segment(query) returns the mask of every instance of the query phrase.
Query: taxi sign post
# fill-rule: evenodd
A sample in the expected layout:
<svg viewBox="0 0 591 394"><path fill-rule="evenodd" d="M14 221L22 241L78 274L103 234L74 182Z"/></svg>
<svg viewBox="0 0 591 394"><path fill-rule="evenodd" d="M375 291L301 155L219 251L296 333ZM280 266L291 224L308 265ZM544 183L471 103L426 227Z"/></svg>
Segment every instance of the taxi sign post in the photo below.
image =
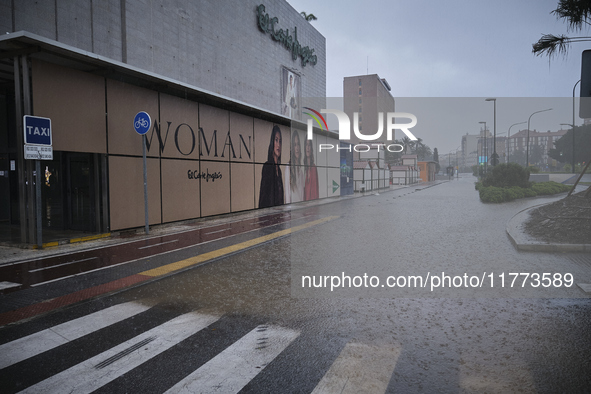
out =
<svg viewBox="0 0 591 394"><path fill-rule="evenodd" d="M36 236L37 246L40 250L43 246L42 239L42 205L41 186L43 179L41 172L40 160L53 160L51 119L37 116L23 115L24 149L24 158L27 160L35 160L35 174Z"/></svg>

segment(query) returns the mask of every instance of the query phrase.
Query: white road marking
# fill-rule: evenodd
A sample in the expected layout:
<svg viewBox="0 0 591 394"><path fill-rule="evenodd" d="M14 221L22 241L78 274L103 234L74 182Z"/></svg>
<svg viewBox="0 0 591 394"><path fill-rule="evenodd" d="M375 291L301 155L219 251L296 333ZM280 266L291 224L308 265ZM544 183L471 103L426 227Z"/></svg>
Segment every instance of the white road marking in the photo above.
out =
<svg viewBox="0 0 591 394"><path fill-rule="evenodd" d="M299 336L299 332L281 327L267 326L259 326L236 342L167 391L167 393L234 393L239 391L294 340Z"/></svg>
<svg viewBox="0 0 591 394"><path fill-rule="evenodd" d="M375 393L385 393L401 351L401 347L378 347L355 343L348 343L334 362L312 393L316 394Z"/></svg>
<svg viewBox="0 0 591 394"><path fill-rule="evenodd" d="M176 239L174 240L168 241L159 243L157 244L140 247L139 247L136 249L140 250L153 247L164 245L170 243L178 242L178 239Z"/></svg>
<svg viewBox="0 0 591 394"><path fill-rule="evenodd" d="M115 347L70 368L22 391L22 393L62 393L66 392L89 393L130 371L218 320L219 316L206 315L194 312L179 316L169 321Z"/></svg>
<svg viewBox="0 0 591 394"><path fill-rule="evenodd" d="M63 266L91 260L97 259L99 257L92 257L90 258L82 259L55 265L51 266L44 267L36 269L31 270L27 271L31 273L50 269L51 269Z"/></svg>
<svg viewBox="0 0 591 394"><path fill-rule="evenodd" d="M0 369L1 369L39 354L113 324L140 313L152 307L146 304L134 301L115 305L105 309L58 325L5 344L0 346Z"/></svg>
<svg viewBox="0 0 591 394"><path fill-rule="evenodd" d="M213 231L205 233L205 235L214 234L214 233L218 233L230 230L230 228L224 228L226 229L216 230L218 231Z"/></svg>
<svg viewBox="0 0 591 394"><path fill-rule="evenodd" d="M7 281L1 281L0 284L0 290L2 290L10 288L17 287L21 286L21 284Z"/></svg>

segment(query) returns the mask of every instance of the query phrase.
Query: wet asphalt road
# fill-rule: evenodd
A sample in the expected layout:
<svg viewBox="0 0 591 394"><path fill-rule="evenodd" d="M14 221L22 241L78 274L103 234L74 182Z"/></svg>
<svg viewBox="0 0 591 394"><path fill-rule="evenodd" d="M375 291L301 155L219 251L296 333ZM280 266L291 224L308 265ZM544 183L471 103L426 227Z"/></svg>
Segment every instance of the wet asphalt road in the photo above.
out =
<svg viewBox="0 0 591 394"><path fill-rule="evenodd" d="M365 386L362 392L423 393L448 392L591 392L591 300L575 284L579 282L591 283L591 255L516 252L505 233L505 224L518 210L550 200L531 199L500 205L480 204L470 176L420 190L406 189L306 209L311 217L339 216L334 220L165 279L40 318L1 331L2 343L118 303L136 300L149 301L157 306L135 317L0 371L6 392L16 392L183 313L196 310L224 316L205 330L100 388L98 392L163 392L259 325L274 325L298 332L299 336L242 388L242 392L311 393L348 350L364 359L344 382L343 393L355 386L355 380L378 382L373 386ZM452 277L465 275L488 279L483 285L433 288L430 279L426 288L382 287L387 277L440 275L444 272ZM301 276L362 276L378 276L380 285L345 288L301 288ZM509 287L510 273L553 273L562 277L550 286L532 286L531 277ZM569 288L563 280L568 272L574 280ZM505 287L500 287L501 274L505 274ZM488 274L497 281L490 287ZM165 257L175 262L175 253Z"/></svg>

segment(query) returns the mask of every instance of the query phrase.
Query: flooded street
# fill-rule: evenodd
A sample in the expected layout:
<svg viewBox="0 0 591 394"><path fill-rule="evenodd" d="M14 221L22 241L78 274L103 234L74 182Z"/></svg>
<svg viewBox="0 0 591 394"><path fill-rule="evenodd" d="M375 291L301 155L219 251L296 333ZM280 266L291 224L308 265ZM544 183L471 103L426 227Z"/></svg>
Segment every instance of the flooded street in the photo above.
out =
<svg viewBox="0 0 591 394"><path fill-rule="evenodd" d="M313 208L319 216L336 215L338 219L207 265L125 293L125 299L157 299L159 303L213 311L245 320L288 327L302 333L293 345L244 388L253 392L312 392L338 355L353 344L376 349L390 349L385 357L395 364L385 384L386 392L583 392L591 388L591 301L575 284L591 280L591 267L575 262L590 256L516 252L505 232L505 223L518 211L550 199L528 199L500 205L487 205L480 203L471 178L460 179L420 190L405 189ZM454 287L444 289L371 287L331 288L302 288L299 282L301 273L308 275L374 275L384 279L386 274L424 275L429 272L459 275L506 274L506 286ZM574 279L571 287L533 287L528 281L523 287L521 279L511 288L507 280L511 273L571 273Z"/></svg>

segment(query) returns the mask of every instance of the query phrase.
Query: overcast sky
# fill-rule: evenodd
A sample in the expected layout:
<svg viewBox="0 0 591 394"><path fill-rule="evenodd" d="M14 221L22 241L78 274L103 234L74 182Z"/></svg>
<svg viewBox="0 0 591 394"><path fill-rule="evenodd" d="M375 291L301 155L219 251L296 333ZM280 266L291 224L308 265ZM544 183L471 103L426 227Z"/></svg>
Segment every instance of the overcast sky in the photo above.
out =
<svg viewBox="0 0 591 394"><path fill-rule="evenodd" d="M464 133L477 134L480 126L474 119L486 121L492 132L493 116L493 103L485 102L484 97L497 97L497 135L506 135L511 124L528 120L532 112L545 109L529 105L520 108L507 102L503 97L562 97L563 109L539 114L532 118L531 129L556 131L562 123L572 123L572 98L573 86L580 78L581 51L591 48L591 43L573 44L566 58L562 56L551 58L532 55L532 45L545 33L589 36L588 31L567 33L566 24L550 13L557 7L557 0L484 1L480 0L372 1L343 1L287 0L296 10L314 14L319 19L311 23L326 38L327 64L327 97L342 96L343 77L376 73L388 81L397 103L396 111L411 112L404 105L403 97L479 97L482 102L482 114L477 104L472 110L470 121L461 122L461 114L455 113L456 125L450 128L447 120L445 126L434 130L432 124L436 120L420 118L415 131L431 148L438 147L441 153L455 149ZM430 124L429 130L420 130L421 120L424 125ZM511 135L520 128L514 126ZM577 116L576 124L583 122Z"/></svg>

